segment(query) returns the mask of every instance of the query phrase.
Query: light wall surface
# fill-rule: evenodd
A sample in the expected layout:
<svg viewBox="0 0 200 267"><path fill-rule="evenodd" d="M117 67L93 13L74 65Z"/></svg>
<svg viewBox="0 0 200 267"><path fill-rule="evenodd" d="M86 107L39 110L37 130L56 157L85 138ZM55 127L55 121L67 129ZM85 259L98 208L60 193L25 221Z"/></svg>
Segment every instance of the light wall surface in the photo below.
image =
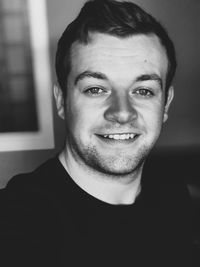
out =
<svg viewBox="0 0 200 267"><path fill-rule="evenodd" d="M174 82L175 92L175 97L169 113L169 118L163 129L163 132L157 146L162 148L167 147L179 148L200 146L200 94L199 81L200 59L200 1L198 0L140 0L133 1L142 7L153 15L164 24L175 44L177 52L178 68L176 78ZM61 148L63 144L65 132L63 122L57 116L54 104L54 121L55 143L55 149L47 150L24 151L12 152L4 152L0 153L0 187L3 187L12 176L18 173L27 172L32 170L37 166L48 158L56 154ZM47 9L49 32L52 81L56 81L54 66L54 60L57 40L69 22L77 15L84 0L47 0Z"/></svg>

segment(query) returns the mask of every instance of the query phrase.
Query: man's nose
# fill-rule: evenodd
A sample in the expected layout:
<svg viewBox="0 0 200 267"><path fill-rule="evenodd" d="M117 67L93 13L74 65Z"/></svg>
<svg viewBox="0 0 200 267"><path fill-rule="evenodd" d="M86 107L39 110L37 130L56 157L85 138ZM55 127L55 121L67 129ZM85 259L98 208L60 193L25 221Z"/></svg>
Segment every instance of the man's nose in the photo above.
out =
<svg viewBox="0 0 200 267"><path fill-rule="evenodd" d="M105 112L104 115L105 119L109 121L116 122L122 124L130 123L132 121L136 119L138 115L133 103L133 101L131 104L131 101L127 95L120 95L114 94L116 95L112 95L110 101L109 106Z"/></svg>

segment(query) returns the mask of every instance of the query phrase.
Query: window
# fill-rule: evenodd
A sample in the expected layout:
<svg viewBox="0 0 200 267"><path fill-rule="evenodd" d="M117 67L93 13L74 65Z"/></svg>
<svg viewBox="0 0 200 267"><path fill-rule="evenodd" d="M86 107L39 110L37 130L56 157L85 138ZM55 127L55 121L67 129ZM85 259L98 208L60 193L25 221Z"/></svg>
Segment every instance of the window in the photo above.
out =
<svg viewBox="0 0 200 267"><path fill-rule="evenodd" d="M0 0L0 70L0 151L36 149L45 149L54 147L53 136L52 106L51 97L51 89L50 66L48 40L46 12L46 4L45 0Z"/></svg>

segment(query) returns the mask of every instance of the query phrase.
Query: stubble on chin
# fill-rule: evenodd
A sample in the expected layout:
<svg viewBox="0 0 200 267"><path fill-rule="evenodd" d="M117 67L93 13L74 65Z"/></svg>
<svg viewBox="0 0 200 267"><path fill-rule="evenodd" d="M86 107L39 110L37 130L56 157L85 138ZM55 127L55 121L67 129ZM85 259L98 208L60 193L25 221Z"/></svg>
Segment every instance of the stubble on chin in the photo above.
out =
<svg viewBox="0 0 200 267"><path fill-rule="evenodd" d="M89 169L93 172L97 172L105 176L112 178L120 178L130 176L140 171L146 158L149 153L149 148L144 145L139 149L135 153L127 155L122 151L119 153L112 155L112 153L108 154L101 154L95 146L89 145L85 146L81 143L77 143L74 137L71 134L67 139L67 145L71 152L75 161L83 167Z"/></svg>

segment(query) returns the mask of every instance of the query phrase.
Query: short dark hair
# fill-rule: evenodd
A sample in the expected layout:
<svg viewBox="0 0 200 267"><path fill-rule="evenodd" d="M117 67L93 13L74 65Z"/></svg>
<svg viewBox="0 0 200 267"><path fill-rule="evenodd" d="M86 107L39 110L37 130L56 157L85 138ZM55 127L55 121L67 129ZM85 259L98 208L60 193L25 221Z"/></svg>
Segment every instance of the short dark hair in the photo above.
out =
<svg viewBox="0 0 200 267"><path fill-rule="evenodd" d="M64 96L66 96L67 84L67 80L71 65L70 59L71 61L70 53L72 44L77 41L83 44L89 43L89 34L96 32L103 33L122 38L125 38L133 35L142 34L155 34L159 39L164 48L165 48L168 59L168 70L166 80L166 95L174 77L177 63L176 62L175 48L164 27L154 18L134 3L125 1L121 2L113 0L90 0L85 3L76 19L68 25L58 42L56 57L56 72L59 84Z"/></svg>

